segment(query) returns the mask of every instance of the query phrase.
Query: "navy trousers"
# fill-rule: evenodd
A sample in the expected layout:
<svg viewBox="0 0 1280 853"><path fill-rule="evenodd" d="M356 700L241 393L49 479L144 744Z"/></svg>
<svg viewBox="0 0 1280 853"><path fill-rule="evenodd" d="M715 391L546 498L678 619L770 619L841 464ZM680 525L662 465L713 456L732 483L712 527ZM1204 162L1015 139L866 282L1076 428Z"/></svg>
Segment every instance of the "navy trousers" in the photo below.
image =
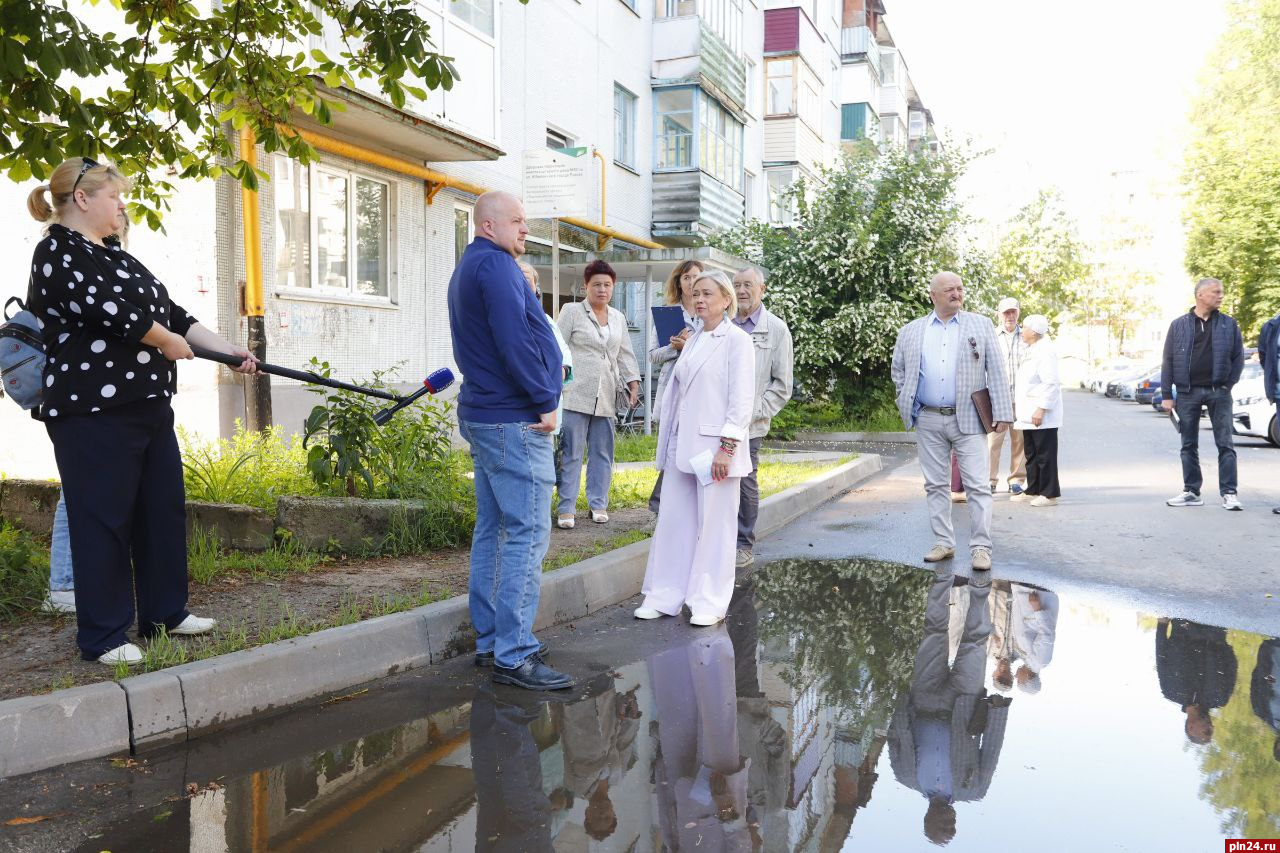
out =
<svg viewBox="0 0 1280 853"><path fill-rule="evenodd" d="M179 625L187 616L187 564L185 498L180 451L174 431L174 416L167 398L134 402L93 414L58 417L47 421L65 496L72 549L78 624L77 643L85 660L92 660L128 641L126 634L137 614L140 637Z"/></svg>

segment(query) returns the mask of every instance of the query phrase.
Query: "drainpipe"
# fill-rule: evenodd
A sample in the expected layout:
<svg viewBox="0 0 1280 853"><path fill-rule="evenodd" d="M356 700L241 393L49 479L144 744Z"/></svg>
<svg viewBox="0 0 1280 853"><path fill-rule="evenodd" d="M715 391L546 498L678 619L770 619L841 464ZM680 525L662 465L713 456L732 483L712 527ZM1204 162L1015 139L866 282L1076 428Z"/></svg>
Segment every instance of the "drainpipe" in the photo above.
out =
<svg viewBox="0 0 1280 853"><path fill-rule="evenodd" d="M597 149L593 148L593 156L600 160L600 224L602 228L607 228L606 205L606 161L604 155ZM603 251L607 246L609 237L601 233L597 240L597 251Z"/></svg>
<svg viewBox="0 0 1280 853"><path fill-rule="evenodd" d="M430 169L420 164L328 136L309 129L292 129L281 126L280 132L291 135L295 134L317 149L354 160L423 179L428 184L427 199L430 204L440 189L448 187L478 196L488 191L486 187ZM562 217L560 221L597 234L603 240L612 239L650 249L663 249L663 245L652 240L634 236L602 224L575 217ZM602 221L604 211L602 199Z"/></svg>
<svg viewBox="0 0 1280 853"><path fill-rule="evenodd" d="M243 301L248 326L247 341L248 349L260 360L266 360L267 352L263 290L259 195L257 190L242 186L242 220L245 266ZM270 377L266 374L256 374L244 377L246 426L250 429L263 430L272 426L272 407ZM240 132L240 158L252 168L257 168L256 138L252 129L246 125Z"/></svg>

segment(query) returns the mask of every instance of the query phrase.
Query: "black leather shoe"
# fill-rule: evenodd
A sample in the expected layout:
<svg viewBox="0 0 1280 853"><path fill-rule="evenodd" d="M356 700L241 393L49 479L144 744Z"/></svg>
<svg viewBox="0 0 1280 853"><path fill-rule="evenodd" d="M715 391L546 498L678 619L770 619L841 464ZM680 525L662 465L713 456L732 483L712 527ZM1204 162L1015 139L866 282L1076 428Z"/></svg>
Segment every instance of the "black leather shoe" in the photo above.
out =
<svg viewBox="0 0 1280 853"><path fill-rule="evenodd" d="M482 667L493 667L495 660L495 655L493 651L487 651L485 652L476 652L474 660L475 666ZM537 652L539 656L545 658L548 653L548 648L545 643L541 643Z"/></svg>
<svg viewBox="0 0 1280 853"><path fill-rule="evenodd" d="M1280 506L1275 506L1277 507L1273 507L1272 513L1280 515Z"/></svg>
<svg viewBox="0 0 1280 853"><path fill-rule="evenodd" d="M530 690L561 690L574 686L574 679L547 666L536 653L526 658L519 667L510 668L494 665L492 678L495 683L515 686Z"/></svg>

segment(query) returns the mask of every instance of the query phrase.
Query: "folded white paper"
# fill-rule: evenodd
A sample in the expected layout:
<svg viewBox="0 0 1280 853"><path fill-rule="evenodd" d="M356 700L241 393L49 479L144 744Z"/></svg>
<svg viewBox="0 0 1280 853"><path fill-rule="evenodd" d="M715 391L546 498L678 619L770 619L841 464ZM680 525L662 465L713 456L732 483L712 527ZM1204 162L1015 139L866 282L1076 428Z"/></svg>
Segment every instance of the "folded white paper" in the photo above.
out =
<svg viewBox="0 0 1280 853"><path fill-rule="evenodd" d="M710 485L713 481L711 470L714 455L713 451L708 449L690 458L689 462L700 484L704 486Z"/></svg>

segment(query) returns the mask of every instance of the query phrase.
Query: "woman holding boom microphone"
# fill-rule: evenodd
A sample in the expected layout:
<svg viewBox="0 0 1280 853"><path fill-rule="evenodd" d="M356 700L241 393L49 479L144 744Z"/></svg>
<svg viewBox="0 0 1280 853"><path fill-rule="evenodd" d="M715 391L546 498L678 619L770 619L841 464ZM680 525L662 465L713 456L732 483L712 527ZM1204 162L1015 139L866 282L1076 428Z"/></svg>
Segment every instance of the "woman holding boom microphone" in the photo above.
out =
<svg viewBox="0 0 1280 853"><path fill-rule="evenodd" d="M83 658L111 665L140 663L143 653L125 637L134 620L136 598L139 635L207 633L217 623L188 613L185 502L181 462L170 401L176 390L176 360L194 358L191 344L244 358L235 371L248 374L255 372L256 358L201 325L170 298L163 284L122 247L109 245L106 238L121 228L129 182L114 167L77 156L56 167L48 183L33 190L28 197L28 212L49 227L34 251L27 306L42 323L42 337L47 356L40 416L52 441L66 501L75 581L79 646Z"/></svg>

